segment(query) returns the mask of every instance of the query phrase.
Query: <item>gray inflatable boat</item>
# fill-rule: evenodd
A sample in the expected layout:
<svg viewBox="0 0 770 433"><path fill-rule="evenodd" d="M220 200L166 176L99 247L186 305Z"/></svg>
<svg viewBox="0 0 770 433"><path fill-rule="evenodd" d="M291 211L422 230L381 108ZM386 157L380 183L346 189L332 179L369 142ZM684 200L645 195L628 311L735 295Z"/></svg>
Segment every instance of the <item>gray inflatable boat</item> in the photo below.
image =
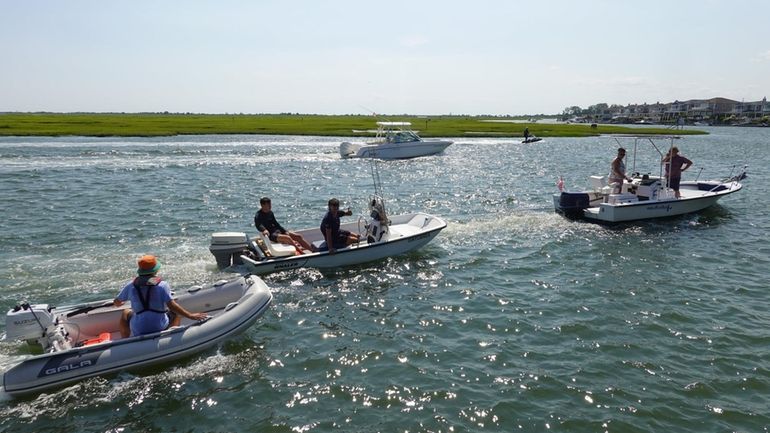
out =
<svg viewBox="0 0 770 433"><path fill-rule="evenodd" d="M263 281L255 276L244 276L231 281L220 281L208 287L195 286L174 296L175 300L188 311L205 312L210 316L206 321L193 322L183 318L182 325L151 334L121 339L119 322L122 311L129 303L115 308L111 300L64 307L53 307L43 304L18 306L8 312L6 318L6 340L25 340L38 355L30 356L3 373L3 389L9 395L16 396L40 392L46 389L69 384L89 377L117 372L123 370L135 370L187 356L203 350L250 327L267 309L272 301L272 294Z"/></svg>

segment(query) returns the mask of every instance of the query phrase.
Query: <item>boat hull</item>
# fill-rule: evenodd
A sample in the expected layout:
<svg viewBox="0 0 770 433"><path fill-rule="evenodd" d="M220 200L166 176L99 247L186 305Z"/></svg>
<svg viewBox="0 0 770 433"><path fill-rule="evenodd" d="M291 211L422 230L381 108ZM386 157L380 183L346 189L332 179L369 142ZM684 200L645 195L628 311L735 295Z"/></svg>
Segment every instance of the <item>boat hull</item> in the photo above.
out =
<svg viewBox="0 0 770 433"><path fill-rule="evenodd" d="M343 154L343 157L350 158L374 158L390 160L401 159L407 159L438 154L442 152L454 142L450 141L418 141L416 142L389 143L361 145L353 154Z"/></svg>
<svg viewBox="0 0 770 433"><path fill-rule="evenodd" d="M742 184L735 182L724 183L712 182L682 182L680 189L683 198L668 197L651 200L636 201L623 203L608 203L602 201L602 196L594 192L583 193L592 199L589 206L582 208L564 208L565 194L573 195L576 193L566 193L554 194L553 200L556 211L572 217L579 217L591 221L610 223L636 221L677 216L700 211L713 205L724 196L738 191L742 188ZM670 190L669 195L674 193Z"/></svg>
<svg viewBox="0 0 770 433"><path fill-rule="evenodd" d="M420 248L431 241L447 225L445 221L438 217L423 213L415 213L395 216L391 217L390 236L387 241L372 243L362 243L337 250L333 255L327 251L259 261L244 255L240 257L244 267L248 272L260 275L280 271L310 267L324 269L341 267L380 260L387 257L398 255ZM314 242L322 239L320 229L299 231L308 242ZM359 234L358 223L343 224L341 228Z"/></svg>
<svg viewBox="0 0 770 433"><path fill-rule="evenodd" d="M272 295L262 280L255 276L247 276L228 282L220 282L208 289L194 288L176 298L177 302L188 310L213 312L210 308L222 309L206 321L193 323L152 334L122 339L30 357L5 372L3 376L3 388L10 396L18 396L40 392L47 389L67 385L90 377L114 373L125 370L137 370L195 354L247 329L266 311L272 301ZM84 330L91 328L117 324L123 308L109 307L97 312L87 312L66 320L66 308L59 315L65 326L71 326L68 320Z"/></svg>

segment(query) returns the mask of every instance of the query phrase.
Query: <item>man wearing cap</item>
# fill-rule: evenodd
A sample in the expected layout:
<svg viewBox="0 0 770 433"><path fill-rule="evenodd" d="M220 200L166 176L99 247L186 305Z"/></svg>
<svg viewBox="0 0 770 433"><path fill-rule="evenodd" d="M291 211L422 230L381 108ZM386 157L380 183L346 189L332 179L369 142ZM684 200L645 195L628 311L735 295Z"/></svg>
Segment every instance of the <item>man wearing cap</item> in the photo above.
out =
<svg viewBox="0 0 770 433"><path fill-rule="evenodd" d="M320 230L326 241L326 245L330 254L334 254L337 249L345 247L359 241L359 235L352 233L349 231L340 229L340 216L351 216L353 212L349 209L345 211L339 211L339 199L333 198L328 201L328 211L321 222Z"/></svg>
<svg viewBox="0 0 770 433"><path fill-rule="evenodd" d="M131 301L132 309L125 309L120 320L120 328L122 337L137 336L161 331L171 326L179 326L182 316L192 320L202 320L208 317L206 313L191 313L179 305L171 296L171 290L169 284L156 275L160 268L160 264L154 255L144 255L138 261L137 277L123 288L114 300L114 306L120 306L127 301Z"/></svg>

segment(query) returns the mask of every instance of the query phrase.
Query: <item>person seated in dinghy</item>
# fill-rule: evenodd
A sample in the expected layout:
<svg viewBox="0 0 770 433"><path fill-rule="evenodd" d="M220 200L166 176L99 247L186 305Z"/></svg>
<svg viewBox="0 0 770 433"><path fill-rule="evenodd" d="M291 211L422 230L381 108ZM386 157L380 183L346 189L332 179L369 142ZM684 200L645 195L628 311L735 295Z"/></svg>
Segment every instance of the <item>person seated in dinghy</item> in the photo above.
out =
<svg viewBox="0 0 770 433"><path fill-rule="evenodd" d="M123 338L159 332L167 328L180 325L182 317L198 321L208 318L207 313L191 313L178 304L171 296L171 286L156 275L161 266L154 255L144 255L138 261L137 277L123 287L113 302L115 306L121 306L127 301L131 301L132 308L136 310L128 309L124 310L120 320L120 331Z"/></svg>
<svg viewBox="0 0 770 433"><path fill-rule="evenodd" d="M266 236L270 239L270 241L293 246L297 242L305 251L315 252L315 248L306 241L302 235L288 231L278 223L272 211L271 200L269 197L262 197L260 200L260 208L255 215L254 219L255 227Z"/></svg>
<svg viewBox="0 0 770 433"><path fill-rule="evenodd" d="M339 199L333 198L328 201L328 211L325 215L320 226L320 230L326 242L326 248L328 248L329 254L334 254L336 249L343 248L352 244L360 241L359 235L348 231L340 229L340 216L352 216L352 212L349 208L345 211L339 211Z"/></svg>

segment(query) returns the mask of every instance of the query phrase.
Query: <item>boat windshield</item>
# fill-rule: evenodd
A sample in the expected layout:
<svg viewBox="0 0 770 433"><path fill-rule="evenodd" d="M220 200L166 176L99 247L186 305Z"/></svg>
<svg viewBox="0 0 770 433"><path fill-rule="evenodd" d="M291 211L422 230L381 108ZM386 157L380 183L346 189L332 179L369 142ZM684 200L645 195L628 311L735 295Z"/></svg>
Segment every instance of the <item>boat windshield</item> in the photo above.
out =
<svg viewBox="0 0 770 433"><path fill-rule="evenodd" d="M410 131L397 131L389 134L387 138L389 142L396 143L412 142L420 140L418 136L414 133Z"/></svg>

